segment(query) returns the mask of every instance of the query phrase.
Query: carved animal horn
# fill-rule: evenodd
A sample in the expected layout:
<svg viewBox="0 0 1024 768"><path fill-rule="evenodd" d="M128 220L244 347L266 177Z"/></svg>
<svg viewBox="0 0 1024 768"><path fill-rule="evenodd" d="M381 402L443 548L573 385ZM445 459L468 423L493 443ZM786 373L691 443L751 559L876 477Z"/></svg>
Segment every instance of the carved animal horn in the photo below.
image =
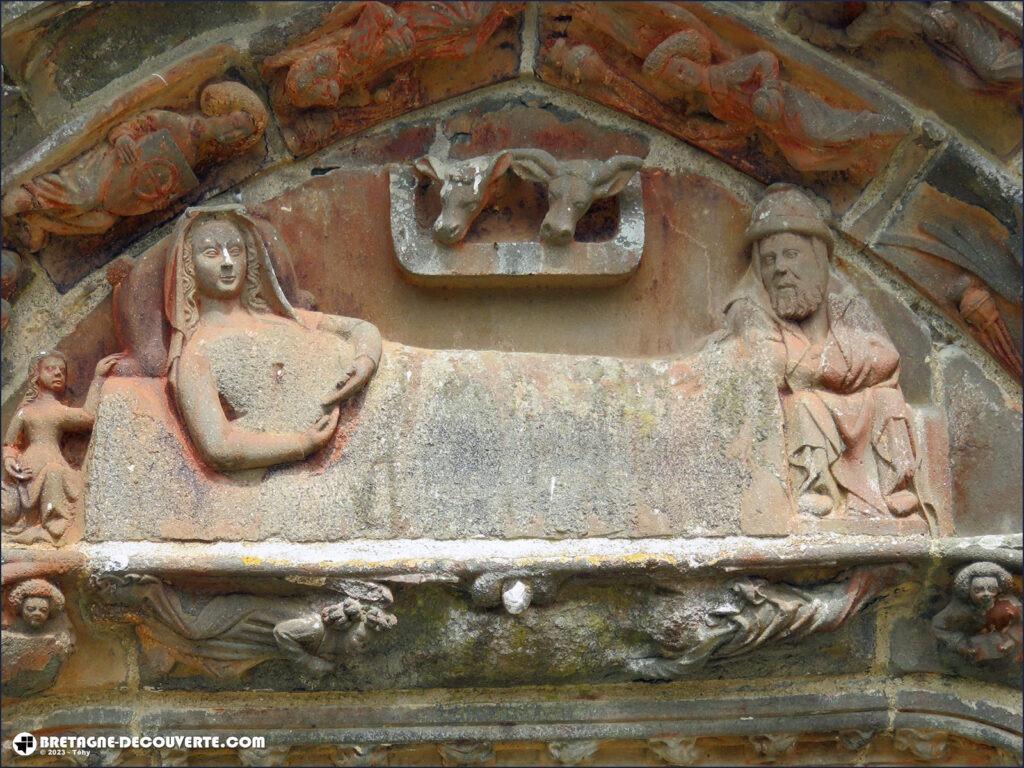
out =
<svg viewBox="0 0 1024 768"><path fill-rule="evenodd" d="M546 183L558 175L558 161L550 154L544 150L536 148L523 148L510 150L512 157L511 163L513 171L522 178L535 182Z"/></svg>
<svg viewBox="0 0 1024 768"><path fill-rule="evenodd" d="M638 157L617 155L600 164L596 164L593 170L594 177L593 181L595 193L595 198L611 197L619 193L638 170L642 167L643 159Z"/></svg>
<svg viewBox="0 0 1024 768"><path fill-rule="evenodd" d="M445 173L445 162L431 155L425 155L415 160L413 164L413 168L422 175L437 181L443 181Z"/></svg>

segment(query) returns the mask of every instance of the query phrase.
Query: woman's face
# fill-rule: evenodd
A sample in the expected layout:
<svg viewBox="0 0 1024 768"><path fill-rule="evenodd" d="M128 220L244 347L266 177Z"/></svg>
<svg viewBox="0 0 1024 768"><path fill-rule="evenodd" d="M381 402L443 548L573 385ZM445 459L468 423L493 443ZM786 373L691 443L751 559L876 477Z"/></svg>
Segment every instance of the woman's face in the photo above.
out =
<svg viewBox="0 0 1024 768"><path fill-rule="evenodd" d="M64 392L67 384L67 376L66 363L60 357L54 356L46 356L39 363L39 383L42 387L55 393L60 394Z"/></svg>
<svg viewBox="0 0 1024 768"><path fill-rule="evenodd" d="M235 224L229 221L213 219L201 222L191 229L192 259L195 273L196 287L201 295L220 300L238 298L243 288L246 271L246 246L241 232Z"/></svg>

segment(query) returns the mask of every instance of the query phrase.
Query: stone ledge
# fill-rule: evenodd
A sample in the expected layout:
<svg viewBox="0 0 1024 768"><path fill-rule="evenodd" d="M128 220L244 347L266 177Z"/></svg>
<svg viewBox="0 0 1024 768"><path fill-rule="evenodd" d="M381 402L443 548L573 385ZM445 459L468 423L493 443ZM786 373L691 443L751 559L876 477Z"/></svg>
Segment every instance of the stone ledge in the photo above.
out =
<svg viewBox="0 0 1024 768"><path fill-rule="evenodd" d="M821 534L776 538L755 537L610 539L594 538L573 540L515 539L441 540L423 539L367 540L314 544L282 542L236 543L186 543L128 542L80 543L74 550L48 550L6 546L1 557L5 564L30 562L86 572L126 572L169 573L187 571L219 574L327 576L331 575L374 576L416 573L428 581L435 577L492 570L590 572L669 570L681 575L748 570L766 571L803 566L848 565L899 561L919 562L935 560L947 562L986 560L1012 566L1020 562L1024 539L1021 534L937 539L925 537Z"/></svg>

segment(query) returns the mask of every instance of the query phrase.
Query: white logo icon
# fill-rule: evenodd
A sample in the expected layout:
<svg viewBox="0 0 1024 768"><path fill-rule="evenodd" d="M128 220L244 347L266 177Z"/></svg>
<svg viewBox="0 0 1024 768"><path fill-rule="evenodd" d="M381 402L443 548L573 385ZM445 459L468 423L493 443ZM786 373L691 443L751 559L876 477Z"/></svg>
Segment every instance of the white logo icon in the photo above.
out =
<svg viewBox="0 0 1024 768"><path fill-rule="evenodd" d="M16 754L23 757L32 755L37 750L37 738L32 734L27 732L23 732L16 735L12 742L13 749Z"/></svg>

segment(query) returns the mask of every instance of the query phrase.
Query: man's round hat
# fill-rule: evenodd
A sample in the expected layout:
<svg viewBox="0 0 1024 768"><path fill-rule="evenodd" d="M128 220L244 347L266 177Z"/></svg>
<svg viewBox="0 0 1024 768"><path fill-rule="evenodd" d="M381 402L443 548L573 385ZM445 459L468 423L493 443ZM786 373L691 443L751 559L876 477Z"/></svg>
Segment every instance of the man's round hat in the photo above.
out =
<svg viewBox="0 0 1024 768"><path fill-rule="evenodd" d="M767 188L761 200L755 205L745 236L746 246L774 234L788 232L821 238L826 244L831 257L834 244L834 236L818 206L799 188L790 184L773 184Z"/></svg>

